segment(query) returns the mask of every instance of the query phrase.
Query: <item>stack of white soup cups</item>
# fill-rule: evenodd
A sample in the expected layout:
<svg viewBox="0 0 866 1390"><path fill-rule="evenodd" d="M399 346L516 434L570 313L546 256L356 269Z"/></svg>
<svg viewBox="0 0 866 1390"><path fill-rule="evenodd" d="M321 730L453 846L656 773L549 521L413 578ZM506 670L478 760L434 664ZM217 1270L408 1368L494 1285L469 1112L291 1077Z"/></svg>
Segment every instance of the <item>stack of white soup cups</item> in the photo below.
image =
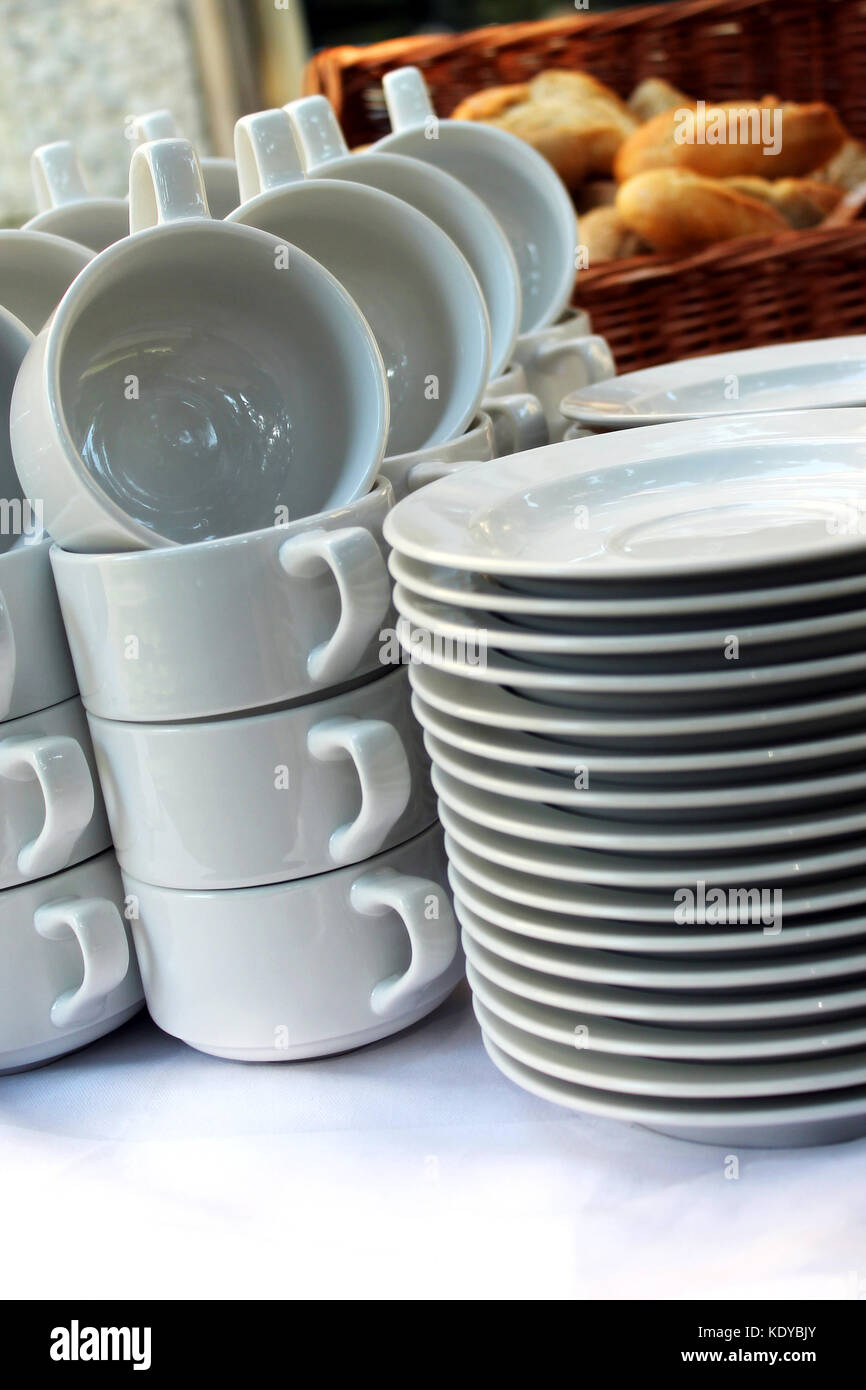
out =
<svg viewBox="0 0 866 1390"><path fill-rule="evenodd" d="M51 561L123 880L125 902L149 1010L160 1027L207 1053L244 1060L282 1060L340 1051L393 1033L428 1013L449 994L462 972L428 767L410 710L405 668L384 666L394 620L381 527L395 497L390 481L376 476L400 410L389 413L389 383L377 339L352 297L319 261L267 229L209 218L197 157L185 140L166 138L136 149L130 170L130 236L99 254L78 276L23 361L11 408L11 435L17 473L55 540ZM447 358L461 345L460 381L472 384L464 423L475 413L488 375L489 332L475 279L455 249L456 262L440 269L452 297L427 320L428 369L448 378ZM447 439L455 393L450 387L430 403L431 417Z"/></svg>
<svg viewBox="0 0 866 1390"><path fill-rule="evenodd" d="M51 577L48 542L42 533L39 509L22 497L12 462L7 425L0 434L0 792L0 1074L41 1064L88 1043L125 1023L142 1005L141 986L122 913L123 890L97 781L92 749ZM0 309L0 406L7 421L14 382L34 336L28 327L5 309ZM40 318L39 295L29 297L26 275L19 286L17 306L33 320Z"/></svg>

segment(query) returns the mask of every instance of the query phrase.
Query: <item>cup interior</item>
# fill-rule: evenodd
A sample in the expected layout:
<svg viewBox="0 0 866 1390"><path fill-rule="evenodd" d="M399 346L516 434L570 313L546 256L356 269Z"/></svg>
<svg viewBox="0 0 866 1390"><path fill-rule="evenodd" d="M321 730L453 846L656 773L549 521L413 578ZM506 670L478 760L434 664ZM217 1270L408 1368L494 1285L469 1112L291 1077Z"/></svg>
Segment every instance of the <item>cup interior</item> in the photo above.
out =
<svg viewBox="0 0 866 1390"><path fill-rule="evenodd" d="M355 499L367 490L380 458L387 411L380 366L367 327L339 287L310 259L258 232L215 222L190 220L139 234L104 254L54 325L53 371L61 415L72 445L94 485L128 516L165 539L180 543L242 533L305 516Z"/></svg>
<svg viewBox="0 0 866 1390"><path fill-rule="evenodd" d="M3 422L0 428L0 555L9 550L19 537L32 530L32 508L25 502L13 461L8 425L12 394L18 372L31 340L30 332L15 317L0 310L0 418Z"/></svg>
<svg viewBox="0 0 866 1390"><path fill-rule="evenodd" d="M391 403L391 423L387 455L400 455L455 437L468 425L477 408L484 387L489 350L489 328L484 303L471 271L448 237L423 214L387 194L357 184L319 179L261 196L241 208L236 217L294 243L328 268L347 289L369 322L385 362Z"/></svg>

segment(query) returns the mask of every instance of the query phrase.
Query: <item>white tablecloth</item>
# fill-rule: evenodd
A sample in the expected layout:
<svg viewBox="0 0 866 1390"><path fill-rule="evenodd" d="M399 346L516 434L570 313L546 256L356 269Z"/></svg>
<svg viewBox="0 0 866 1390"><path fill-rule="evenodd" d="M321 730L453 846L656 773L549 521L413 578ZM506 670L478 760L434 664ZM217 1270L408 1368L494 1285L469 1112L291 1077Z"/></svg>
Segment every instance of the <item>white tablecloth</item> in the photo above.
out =
<svg viewBox="0 0 866 1390"><path fill-rule="evenodd" d="M740 1178L726 1179L724 1150L680 1143L633 1128L564 1112L515 1088L486 1059L464 985L437 1014L401 1036L345 1056L309 1063L251 1066L217 1061L189 1050L140 1017L117 1034L47 1068L0 1080L0 1296L58 1298L500 1297L762 1298L866 1296L866 1141L821 1150L740 1152Z"/></svg>

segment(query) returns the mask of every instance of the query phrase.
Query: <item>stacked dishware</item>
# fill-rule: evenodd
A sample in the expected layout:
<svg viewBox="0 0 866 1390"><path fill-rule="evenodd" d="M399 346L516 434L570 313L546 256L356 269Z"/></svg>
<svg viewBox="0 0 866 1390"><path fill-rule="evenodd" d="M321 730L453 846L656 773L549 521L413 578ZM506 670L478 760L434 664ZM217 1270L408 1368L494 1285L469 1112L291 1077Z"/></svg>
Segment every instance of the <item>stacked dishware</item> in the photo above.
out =
<svg viewBox="0 0 866 1390"><path fill-rule="evenodd" d="M488 378L489 326L478 283L452 242L434 227L408 228L404 270L437 294L419 341L444 389L427 399L420 378L418 337L411 353L386 314L378 338L341 282L296 244L260 227L249 199L225 222L210 220L197 157L185 140L167 138L139 146L130 164L130 236L101 252L73 282L18 372L10 418L15 464L29 498L38 499L54 541L51 562L123 878L126 906L150 1013L163 1028L206 1052L248 1060L278 1060L343 1050L404 1028L442 1002L462 972L426 755L410 707L406 672L382 656L394 621L381 527L395 495L388 479L376 477L388 438L424 449L473 422ZM325 183L293 190L299 233L319 236L324 260L337 214ZM404 213L396 198L357 188L356 237L368 246ZM382 349L388 352L395 406L392 410ZM280 213L280 199L268 194L267 216ZM429 262L411 248L431 244ZM389 232L394 257L403 243Z"/></svg>
<svg viewBox="0 0 866 1390"><path fill-rule="evenodd" d="M31 1067L78 1048L120 1026L142 1006L141 986L122 914L123 891L97 781L93 752L63 629L49 563L49 542L42 533L40 511L22 497L12 460L7 426L0 438L0 866L0 1074ZM16 375L34 336L15 316L0 308L0 406L6 419Z"/></svg>
<svg viewBox="0 0 866 1390"><path fill-rule="evenodd" d="M521 1086L561 1104L708 1143L778 1145L827 1142L866 1133L866 882L863 876L866 770L866 581L863 574L866 497L866 418L860 410L825 410L683 423L608 434L466 469L399 503L384 526L415 707L430 754L474 1001L488 1053Z"/></svg>

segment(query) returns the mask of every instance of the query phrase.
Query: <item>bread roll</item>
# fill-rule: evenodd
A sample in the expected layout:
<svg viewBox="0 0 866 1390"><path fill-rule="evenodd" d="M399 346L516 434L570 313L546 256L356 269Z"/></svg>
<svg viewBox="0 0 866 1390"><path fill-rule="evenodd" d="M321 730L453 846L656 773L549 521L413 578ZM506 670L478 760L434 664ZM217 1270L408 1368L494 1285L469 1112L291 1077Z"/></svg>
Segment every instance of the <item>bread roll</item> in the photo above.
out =
<svg viewBox="0 0 866 1390"><path fill-rule="evenodd" d="M789 229L787 222L775 208L739 192L723 182L680 169L661 169L642 173L624 183L619 189L616 207L624 224L656 250L677 254L692 252L726 239L751 235L772 235Z"/></svg>
<svg viewBox="0 0 866 1390"><path fill-rule="evenodd" d="M454 119L480 120L507 131L526 141L548 159L569 187L576 188L589 176L611 174L615 152L636 127L635 118L622 101L603 84L585 74L551 71L542 73L530 83L495 88L474 95L461 102L452 113Z"/></svg>
<svg viewBox="0 0 866 1390"><path fill-rule="evenodd" d="M592 210L579 218L579 239L581 246L586 249L589 269L602 262L636 255L647 248L644 243L627 227L616 207L604 206Z"/></svg>
<svg viewBox="0 0 866 1390"><path fill-rule="evenodd" d="M643 80L633 91L628 100L628 106L639 121L645 122L658 115L675 107L692 105L692 99L661 78L652 77Z"/></svg>
<svg viewBox="0 0 866 1390"><path fill-rule="evenodd" d="M773 182L750 175L726 180L727 185L746 195L769 205L779 211L791 227L797 229L806 229L820 224L837 205L842 195L842 190L831 185L812 179L783 178Z"/></svg>
<svg viewBox="0 0 866 1390"><path fill-rule="evenodd" d="M626 138L616 157L614 172L620 183L650 169L677 167L719 178L752 175L768 178L804 175L830 160L845 141L845 131L834 111L823 102L809 105L730 102L712 105L694 103L659 114Z"/></svg>

